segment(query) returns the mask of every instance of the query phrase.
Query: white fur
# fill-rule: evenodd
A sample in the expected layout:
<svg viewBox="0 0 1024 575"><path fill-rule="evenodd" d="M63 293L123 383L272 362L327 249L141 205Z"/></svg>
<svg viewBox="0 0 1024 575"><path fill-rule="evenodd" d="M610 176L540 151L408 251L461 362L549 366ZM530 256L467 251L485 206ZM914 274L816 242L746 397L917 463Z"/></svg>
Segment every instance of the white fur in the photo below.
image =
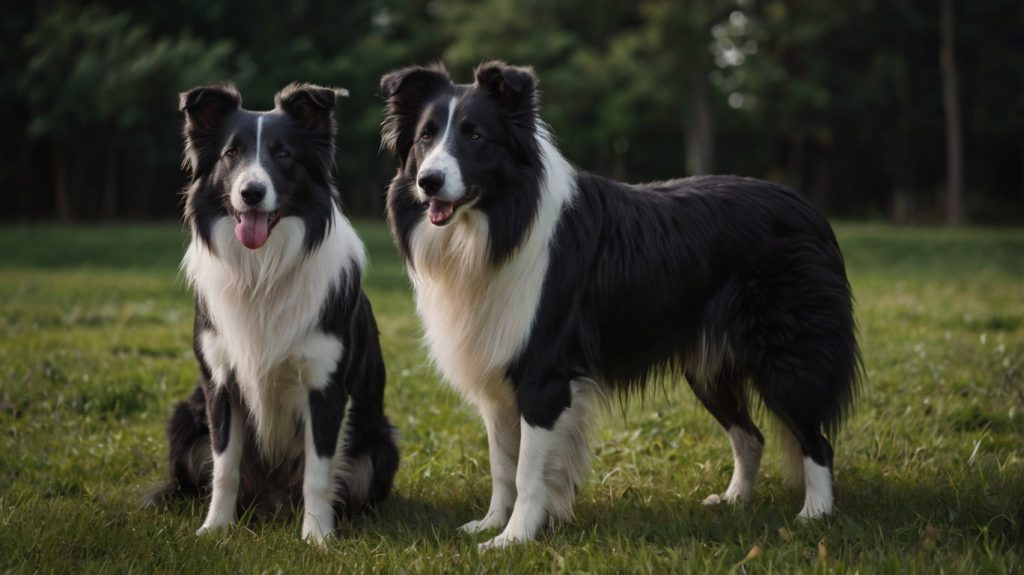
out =
<svg viewBox="0 0 1024 575"><path fill-rule="evenodd" d="M237 174L232 183L230 197L231 204L235 211L242 212L249 210L255 210L269 212L274 211L277 207L277 194L272 179L263 167L260 159L262 126L264 117L260 115L257 119L257 132L256 155L254 160ZM266 194L260 204L253 206L246 204L241 194L242 190L248 185L253 182L263 184L266 189Z"/></svg>
<svg viewBox="0 0 1024 575"><path fill-rule="evenodd" d="M503 532L491 540L481 544L481 549L504 547L517 542L532 540L545 524L571 518L576 484L589 469L590 457L588 438L592 394L596 392L591 381L572 381L572 405L562 412L550 430L531 426L524 421L520 423L521 434L519 460L516 472L516 487L517 495L513 511Z"/></svg>
<svg viewBox="0 0 1024 575"><path fill-rule="evenodd" d="M526 342L535 317L548 264L550 243L562 213L576 192L575 172L544 134L537 137L543 154L544 174L537 216L518 250L499 268L490 267L488 248L488 222L478 210L468 210L456 215L457 220L444 227L432 226L426 217L413 229L411 240L412 276L418 312L425 327L425 338L430 355L447 380L473 404L495 403L499 406L515 406L513 392L505 377L506 367Z"/></svg>
<svg viewBox="0 0 1024 575"><path fill-rule="evenodd" d="M460 168L456 159L451 155L447 143L450 135L458 99L454 97L449 101L448 116L445 128L440 140L428 154L419 168L419 172L423 173L429 170L439 170L444 176L444 185L438 197L445 201L457 201L465 195L465 189ZM417 185L415 189L420 202L426 202L428 197L425 191Z"/></svg>
<svg viewBox="0 0 1024 575"><path fill-rule="evenodd" d="M805 502L803 508L797 516L798 520L808 520L830 514L832 510L832 474L828 467L819 465L810 458L805 456L804 461L805 491Z"/></svg>
<svg viewBox="0 0 1024 575"><path fill-rule="evenodd" d="M315 447L312 421L307 409L305 421L305 460L303 484L303 499L304 509L301 533L303 539L321 543L333 533L335 520L333 505L334 474L335 468L334 462L338 449L329 457L319 457Z"/></svg>
<svg viewBox="0 0 1024 575"><path fill-rule="evenodd" d="M480 408L488 438L490 467L492 484L492 493L488 511L482 519L471 521L461 526L460 530L469 533L475 533L491 529L504 527L515 504L516 498L516 474L518 454L520 443L520 418L517 410L510 406L500 406L496 404L485 404Z"/></svg>
<svg viewBox="0 0 1024 575"><path fill-rule="evenodd" d="M756 479L763 450L763 445L756 436L737 426L732 426L727 431L731 444L734 462L734 468L731 481L726 491L720 495L714 494L708 497L703 501L703 505L710 505L717 504L723 501L731 503L747 500L750 496Z"/></svg>
<svg viewBox="0 0 1024 575"><path fill-rule="evenodd" d="M201 352L212 370L214 386L222 389L229 372L234 372L242 400L249 413L256 441L266 462L273 465L295 456L305 447L306 461L303 491L306 502L302 535L320 542L333 528L333 509L328 520L334 478L340 465L339 450L330 458L317 458L312 442L308 413L308 391L323 387L344 352L343 342L319 329L321 308L342 276L343 270L354 271L365 264L364 248L347 219L334 209L331 228L320 247L310 254L303 251L304 225L298 217L282 218L261 250L248 250L233 235L234 220L226 216L214 223L210 248L199 242L197 230L181 264L189 281L204 303L213 328L199 334ZM240 415L233 408L229 444L224 456L214 456L214 497L209 516L201 531L224 524L229 516L227 500L231 498L230 519L234 519L234 501L237 497L238 468L245 431Z"/></svg>
<svg viewBox="0 0 1024 575"><path fill-rule="evenodd" d="M213 470L211 503L205 521L195 534L200 535L232 526L236 521L236 510L240 480L240 468L244 438L244 427L240 410L231 404L229 416L228 440L226 449L221 454L213 453Z"/></svg>

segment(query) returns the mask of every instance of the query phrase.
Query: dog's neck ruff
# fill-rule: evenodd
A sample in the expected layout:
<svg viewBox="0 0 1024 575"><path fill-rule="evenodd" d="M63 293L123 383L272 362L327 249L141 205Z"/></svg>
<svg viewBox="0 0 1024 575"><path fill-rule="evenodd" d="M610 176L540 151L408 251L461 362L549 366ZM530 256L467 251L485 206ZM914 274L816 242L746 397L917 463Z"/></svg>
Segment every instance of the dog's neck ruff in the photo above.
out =
<svg viewBox="0 0 1024 575"><path fill-rule="evenodd" d="M260 250L248 250L234 238L232 217L222 217L213 224L210 246L205 245L195 231L182 263L182 268L193 290L203 301L215 329L232 343L231 361L236 368L248 372L253 378L262 378L288 356L294 345L319 325L321 308L343 277L365 267L364 247L348 220L334 207L327 238L315 249L307 252L304 246L305 226L299 217L283 217L265 245Z"/></svg>
<svg viewBox="0 0 1024 575"><path fill-rule="evenodd" d="M509 258L499 264L492 264L489 255L489 222L483 213L471 209L450 226L439 228L431 225L425 218L413 229L410 243L412 264L409 270L416 294L417 308L425 327L425 337L432 358L450 382L472 401L508 401L510 392L505 382L505 370L525 344L538 307L548 266L550 245L563 211L570 205L576 192L576 172L552 143L546 131L540 131L537 136L543 169L539 171L540 195L537 212L519 246Z"/></svg>

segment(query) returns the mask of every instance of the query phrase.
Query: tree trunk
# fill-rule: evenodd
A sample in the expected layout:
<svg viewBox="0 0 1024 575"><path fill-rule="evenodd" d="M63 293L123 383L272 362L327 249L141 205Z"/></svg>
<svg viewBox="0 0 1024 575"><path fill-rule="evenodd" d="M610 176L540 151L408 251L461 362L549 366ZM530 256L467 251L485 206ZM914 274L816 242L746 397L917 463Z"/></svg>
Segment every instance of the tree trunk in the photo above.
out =
<svg viewBox="0 0 1024 575"><path fill-rule="evenodd" d="M946 132L947 162L947 186L946 207L947 223L956 225L962 222L963 187L963 147L960 118L960 107L958 91L953 22L953 0L941 0L941 50L940 59L943 88Z"/></svg>
<svg viewBox="0 0 1024 575"><path fill-rule="evenodd" d="M69 186L69 159L66 145L61 142L57 142L54 146L53 164L54 172L53 177L55 200L56 217L61 223L66 223L72 221L72 211Z"/></svg>
<svg viewBox="0 0 1024 575"><path fill-rule="evenodd" d="M713 127L707 76L702 66L698 68L691 77L691 89L689 113L684 130L686 138L686 163L689 174L709 174L713 172Z"/></svg>

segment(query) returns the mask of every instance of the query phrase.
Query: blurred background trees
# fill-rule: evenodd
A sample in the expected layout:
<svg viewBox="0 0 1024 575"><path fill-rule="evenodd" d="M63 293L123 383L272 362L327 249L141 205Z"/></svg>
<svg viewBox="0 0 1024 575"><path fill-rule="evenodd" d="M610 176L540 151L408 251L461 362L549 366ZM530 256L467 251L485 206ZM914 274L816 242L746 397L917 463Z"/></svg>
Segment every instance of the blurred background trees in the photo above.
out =
<svg viewBox="0 0 1024 575"><path fill-rule="evenodd" d="M380 74L397 67L443 59L459 80L469 81L474 64L492 57L534 66L542 81L544 113L567 156L582 167L616 178L637 181L713 172L758 176L791 185L833 216L887 218L902 221L1024 221L1024 5L1018 0L915 2L908 0L648 0L633 3L610 0L351 0L339 3L217 0L72 2L42 1L9 7L0 26L0 153L0 189L5 199L3 219L108 220L176 217L184 177L180 169L180 118L176 110L178 92L200 83L234 81L250 110L271 108L273 94L288 82L299 80L347 87L352 95L339 104L339 184L350 213L379 217L394 162L378 151L382 104L377 93Z"/></svg>

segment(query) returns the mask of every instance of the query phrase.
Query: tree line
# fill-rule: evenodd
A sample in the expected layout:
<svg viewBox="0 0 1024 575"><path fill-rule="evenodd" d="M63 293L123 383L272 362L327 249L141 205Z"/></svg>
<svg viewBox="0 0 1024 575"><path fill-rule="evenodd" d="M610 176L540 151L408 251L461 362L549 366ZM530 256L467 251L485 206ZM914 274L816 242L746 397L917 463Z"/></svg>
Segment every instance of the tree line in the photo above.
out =
<svg viewBox="0 0 1024 575"><path fill-rule="evenodd" d="M1024 216L1024 9L1018 0L851 0L642 0L634 3L611 0L353 0L337 3L218 0L69 2L45 0L8 7L3 20L0 76L0 187L8 199L3 219L106 220L176 217L183 177L177 93L197 84L233 81L250 109L269 109L275 91L296 80L346 87L352 94L337 107L339 186L350 213L379 217L394 162L378 150L382 106L377 85L383 72L412 63L445 62L455 77L468 82L475 63L492 58L534 67L542 81L543 113L567 156L583 167L617 179L641 181L701 173L732 173L765 178L791 185L831 215L915 221L1020 221Z"/></svg>

